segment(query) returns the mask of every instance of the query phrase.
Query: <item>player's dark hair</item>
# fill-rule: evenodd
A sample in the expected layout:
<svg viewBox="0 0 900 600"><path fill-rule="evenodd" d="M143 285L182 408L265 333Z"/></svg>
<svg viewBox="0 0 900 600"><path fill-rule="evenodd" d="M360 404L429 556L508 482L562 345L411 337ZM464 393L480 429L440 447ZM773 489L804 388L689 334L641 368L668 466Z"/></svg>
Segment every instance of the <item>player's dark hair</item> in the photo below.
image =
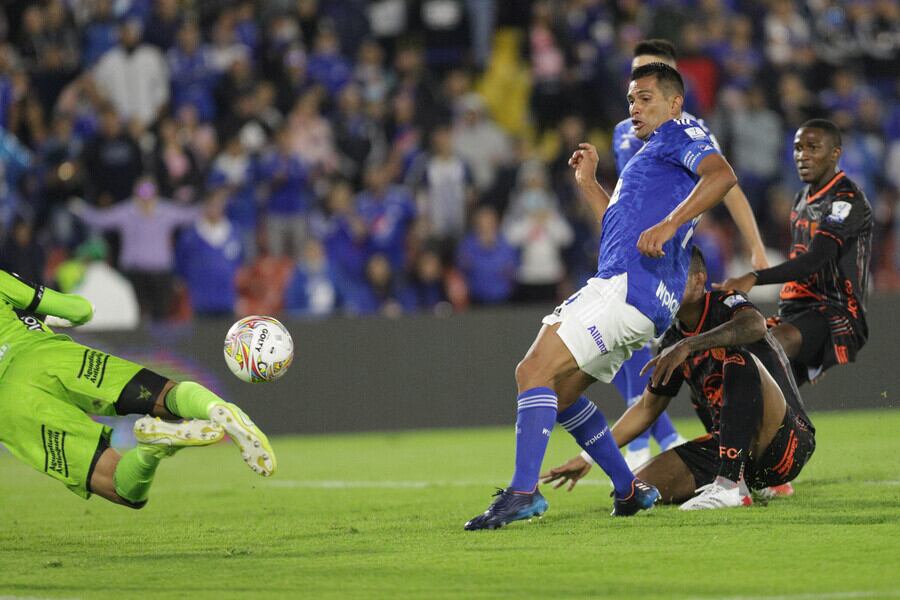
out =
<svg viewBox="0 0 900 600"><path fill-rule="evenodd" d="M694 274L700 272L707 273L705 259L701 250L695 244L692 248L692 252L689 267L689 274Z"/></svg>
<svg viewBox="0 0 900 600"><path fill-rule="evenodd" d="M647 39L637 43L633 52L634 57L645 55L660 57L675 62L677 57L677 53L674 44L668 40L664 39Z"/></svg>
<svg viewBox="0 0 900 600"><path fill-rule="evenodd" d="M675 95L684 96L684 82L679 72L670 66L660 62L652 62L634 69L631 74L631 82L649 76L653 76L664 93L668 97Z"/></svg>
<svg viewBox="0 0 900 600"><path fill-rule="evenodd" d="M826 119L817 118L815 119L811 119L803 123L799 129L814 128L824 131L831 139L835 148L842 148L842 142L840 130L836 124L831 121Z"/></svg>

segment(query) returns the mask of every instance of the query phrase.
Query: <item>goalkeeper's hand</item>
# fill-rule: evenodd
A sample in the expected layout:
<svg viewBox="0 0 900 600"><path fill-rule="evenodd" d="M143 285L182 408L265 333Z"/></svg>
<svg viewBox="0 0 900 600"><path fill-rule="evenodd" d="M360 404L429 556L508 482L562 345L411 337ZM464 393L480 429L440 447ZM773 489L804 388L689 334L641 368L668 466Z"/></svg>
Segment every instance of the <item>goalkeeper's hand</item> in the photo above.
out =
<svg viewBox="0 0 900 600"><path fill-rule="evenodd" d="M93 318L96 308L92 303L91 306L91 310L85 319L77 323L65 318L49 314L45 317L44 322L46 325L52 328L70 328L82 325L88 322Z"/></svg>

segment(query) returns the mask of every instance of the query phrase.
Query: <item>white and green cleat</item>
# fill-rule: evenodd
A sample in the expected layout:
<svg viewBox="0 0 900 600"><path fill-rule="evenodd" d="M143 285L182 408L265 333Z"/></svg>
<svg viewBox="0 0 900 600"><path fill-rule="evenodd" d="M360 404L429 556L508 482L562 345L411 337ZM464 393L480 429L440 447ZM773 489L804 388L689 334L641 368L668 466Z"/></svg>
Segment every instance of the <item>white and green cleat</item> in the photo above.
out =
<svg viewBox="0 0 900 600"><path fill-rule="evenodd" d="M222 428L240 449L242 458L253 471L262 476L267 477L273 475L276 469L276 459L275 454L266 436L239 407L231 403L216 403L210 410L210 419L212 423Z"/></svg>
<svg viewBox="0 0 900 600"><path fill-rule="evenodd" d="M164 421L157 417L145 416L137 420L134 425L133 430L137 442L155 446L169 447L175 449L183 447L202 446L210 445L222 440L225 433L223 429L210 421L193 419L176 422Z"/></svg>

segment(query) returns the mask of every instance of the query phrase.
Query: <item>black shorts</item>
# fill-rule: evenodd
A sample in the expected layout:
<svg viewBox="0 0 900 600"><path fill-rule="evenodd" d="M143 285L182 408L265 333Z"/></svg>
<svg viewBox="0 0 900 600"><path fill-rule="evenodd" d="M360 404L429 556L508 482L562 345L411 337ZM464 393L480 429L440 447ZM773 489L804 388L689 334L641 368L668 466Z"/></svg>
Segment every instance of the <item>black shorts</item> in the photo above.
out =
<svg viewBox="0 0 900 600"><path fill-rule="evenodd" d="M792 359L791 363L798 386L810 381L820 374L833 366L854 361L859 350L865 343L865 336L859 334L848 316L842 311L829 305L813 305L808 307L790 307L783 309L779 316L770 320L770 324L789 323L800 331L802 338L802 344L797 356Z"/></svg>
<svg viewBox="0 0 900 600"><path fill-rule="evenodd" d="M797 416L788 406L782 424L769 446L758 460L751 456L747 471L746 483L752 489L759 489L784 484L796 478L815 450L815 439L813 431L805 421ZM673 449L692 473L697 487L712 483L718 474L720 463L718 438L711 435L705 435L678 446Z"/></svg>

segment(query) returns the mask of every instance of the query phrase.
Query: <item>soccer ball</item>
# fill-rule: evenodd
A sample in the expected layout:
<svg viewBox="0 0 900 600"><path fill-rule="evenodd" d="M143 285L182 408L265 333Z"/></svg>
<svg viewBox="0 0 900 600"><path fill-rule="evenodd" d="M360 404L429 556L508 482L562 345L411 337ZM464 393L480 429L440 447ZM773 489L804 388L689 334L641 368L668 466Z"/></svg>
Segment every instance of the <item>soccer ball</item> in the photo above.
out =
<svg viewBox="0 0 900 600"><path fill-rule="evenodd" d="M291 336L285 327L274 317L253 315L237 321L229 330L224 341L224 356L227 366L236 377L248 383L257 383L274 381L284 375L292 361L294 350Z"/></svg>

